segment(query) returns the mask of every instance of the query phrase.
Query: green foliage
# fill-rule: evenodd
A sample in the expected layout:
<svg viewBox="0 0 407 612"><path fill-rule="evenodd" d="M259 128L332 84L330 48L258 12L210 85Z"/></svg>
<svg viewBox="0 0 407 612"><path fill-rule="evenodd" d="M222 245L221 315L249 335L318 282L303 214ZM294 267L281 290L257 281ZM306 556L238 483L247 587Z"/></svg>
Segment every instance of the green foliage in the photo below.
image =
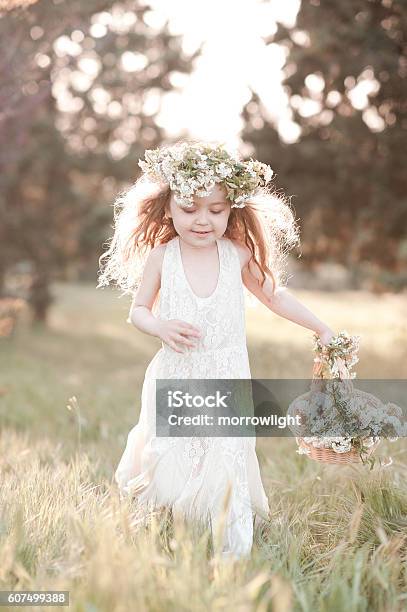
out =
<svg viewBox="0 0 407 612"><path fill-rule="evenodd" d="M407 125L406 88L407 68L404 56L407 36L407 4L401 0L303 0L295 27L288 29L280 24L276 35L267 39L267 43L281 43L288 49L284 83L294 120L303 130L297 142L290 144L281 142L273 125L266 118L260 99L255 94L243 113L246 123L243 138L254 145L256 156L273 167L284 182L284 190L295 195L293 203L301 220L304 261L310 264L327 258L343 263L356 271L362 262L371 262L405 282L407 262L402 246L406 239L407 217L407 180L403 161L407 143L406 133ZM311 101L319 103L319 110L310 116L301 115L301 104ZM360 95L353 106L354 87L367 88L367 96ZM376 276L376 284L386 286L386 278ZM259 114L264 124L259 128Z"/></svg>
<svg viewBox="0 0 407 612"><path fill-rule="evenodd" d="M2 222L0 229L0 295L6 273L15 263L26 262L33 279L30 300L37 319L44 320L52 298L48 288L51 280L79 270L91 263L95 269L103 241L108 238L112 200L124 183L135 181L138 173L137 162L147 146L156 146L164 136L155 119L162 95L173 88L171 80L174 73L190 72L193 57L183 53L181 36L171 35L166 22L161 28L148 25L149 6L137 0L113 3L100 0L81 2L40 0L24 10L9 11L0 18L0 47L4 70L0 100L3 114L0 123L0 135L8 147L3 147L0 157L0 211Z"/></svg>

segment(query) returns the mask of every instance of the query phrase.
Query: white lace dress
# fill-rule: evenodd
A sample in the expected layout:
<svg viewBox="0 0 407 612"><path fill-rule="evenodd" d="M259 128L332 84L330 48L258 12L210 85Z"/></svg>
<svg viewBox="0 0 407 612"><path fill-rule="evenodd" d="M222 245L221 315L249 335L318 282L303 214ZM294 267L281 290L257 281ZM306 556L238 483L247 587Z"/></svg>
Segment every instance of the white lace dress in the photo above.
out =
<svg viewBox="0 0 407 612"><path fill-rule="evenodd" d="M207 298L197 297L185 276L178 236L168 242L163 259L159 300L159 314L162 319L176 319L188 322L198 327L202 334L196 347L187 347L185 353L180 353L163 344L148 366L143 385L139 423L129 432L126 446L115 473L115 478L122 495L135 495L140 503L151 509L155 507L171 507L173 512L209 524L215 531L222 513L226 492L230 495L223 540L222 554L243 557L251 554L254 520L267 520L269 512L268 502L262 483L255 447L256 437L155 437L155 379L177 378L182 379L251 379L246 342L244 295L238 251L228 238L218 239L219 275L215 291Z"/></svg>

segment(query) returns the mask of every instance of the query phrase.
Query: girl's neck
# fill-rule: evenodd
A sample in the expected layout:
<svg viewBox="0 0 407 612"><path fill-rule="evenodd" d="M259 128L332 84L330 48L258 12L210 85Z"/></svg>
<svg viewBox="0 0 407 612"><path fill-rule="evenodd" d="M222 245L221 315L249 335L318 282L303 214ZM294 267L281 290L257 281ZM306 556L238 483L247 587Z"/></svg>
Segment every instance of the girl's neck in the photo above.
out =
<svg viewBox="0 0 407 612"><path fill-rule="evenodd" d="M214 249L217 249L216 239L212 242L205 245L196 245L190 244L186 242L178 235L177 235L181 245L184 252L187 251L195 252L196 253L209 252Z"/></svg>

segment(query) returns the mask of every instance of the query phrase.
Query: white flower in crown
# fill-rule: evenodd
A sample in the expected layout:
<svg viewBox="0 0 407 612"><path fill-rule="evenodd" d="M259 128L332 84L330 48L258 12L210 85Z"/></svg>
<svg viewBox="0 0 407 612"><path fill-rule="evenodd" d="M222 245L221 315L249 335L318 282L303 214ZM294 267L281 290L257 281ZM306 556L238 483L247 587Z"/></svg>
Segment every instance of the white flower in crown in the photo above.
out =
<svg viewBox="0 0 407 612"><path fill-rule="evenodd" d="M235 203L233 207L241 208L245 207L245 204L246 200L251 196L249 195L242 195L235 198L234 203Z"/></svg>
<svg viewBox="0 0 407 612"><path fill-rule="evenodd" d="M139 160L139 166L150 179L162 183L168 183L174 194L175 201L182 206L189 207L193 205L193 194L201 197L208 196L216 183L222 183L226 189L228 199L232 202L231 207L243 208L246 202L260 187L264 186L272 180L274 173L271 167L256 160L251 159L246 162L241 161L232 155L221 145L212 146L205 143L181 143L176 145L145 151L145 160Z"/></svg>
<svg viewBox="0 0 407 612"><path fill-rule="evenodd" d="M190 195L193 193L193 186L186 183L182 183L179 188L180 191L183 196Z"/></svg>
<svg viewBox="0 0 407 612"><path fill-rule="evenodd" d="M216 171L219 176L223 178L225 178L231 175L232 173L232 169L223 162L216 166Z"/></svg>

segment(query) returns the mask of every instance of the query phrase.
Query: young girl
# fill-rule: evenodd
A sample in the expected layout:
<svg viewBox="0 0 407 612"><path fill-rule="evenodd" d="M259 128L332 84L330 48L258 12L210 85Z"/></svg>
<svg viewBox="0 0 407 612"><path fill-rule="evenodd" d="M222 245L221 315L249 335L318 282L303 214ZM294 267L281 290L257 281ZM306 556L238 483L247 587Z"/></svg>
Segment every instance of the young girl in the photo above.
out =
<svg viewBox="0 0 407 612"><path fill-rule="evenodd" d="M129 432L126 446L115 473L115 479L122 495L136 496L143 508L171 507L173 513L209 524L215 534L223 511L226 515L223 536L222 556L243 557L251 553L255 519L267 521L269 514L268 502L261 479L255 448L255 437L226 438L212 437L157 437L155 429L155 379L251 379L246 343L244 294L247 289L272 311L317 333L325 345L333 335L332 330L287 292L282 285L284 259L289 249L298 243L298 230L291 210L286 201L268 186L273 176L271 168L255 160L243 161L220 144L184 141L170 146L147 151L139 164L144 172L131 189L121 194L115 204L115 231L109 249L101 258L105 263L99 277L99 286L114 282L133 297L128 321L145 333L158 337L163 344L148 366L142 390L139 423Z"/></svg>

